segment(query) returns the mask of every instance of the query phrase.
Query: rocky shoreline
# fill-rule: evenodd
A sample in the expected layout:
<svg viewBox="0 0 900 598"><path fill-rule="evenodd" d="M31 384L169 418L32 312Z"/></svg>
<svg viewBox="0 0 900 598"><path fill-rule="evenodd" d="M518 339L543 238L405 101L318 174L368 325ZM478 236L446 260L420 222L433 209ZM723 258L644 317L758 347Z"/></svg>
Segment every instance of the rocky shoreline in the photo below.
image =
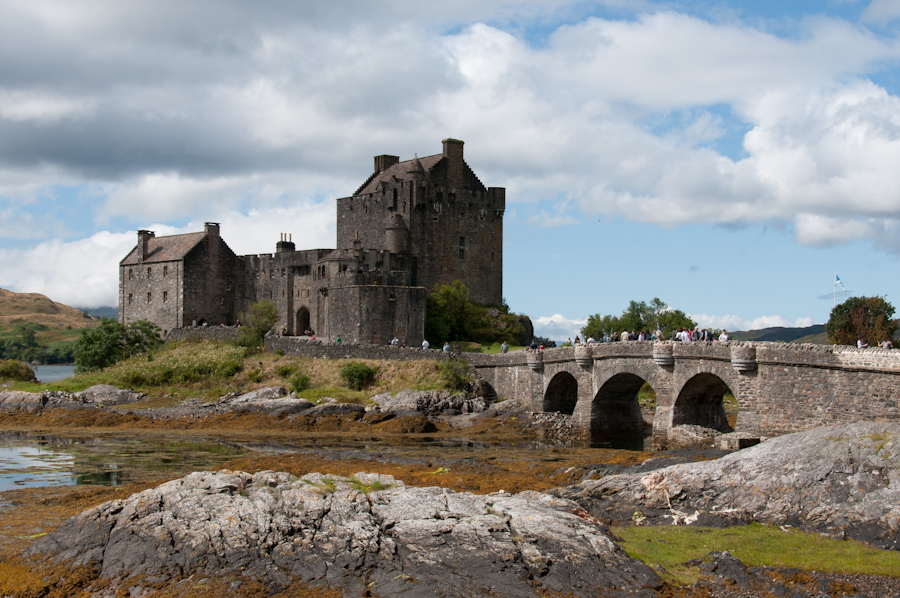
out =
<svg viewBox="0 0 900 598"><path fill-rule="evenodd" d="M900 547L900 424L857 423L782 436L734 453L707 450L706 461L694 462L690 453L649 458L638 465L598 464L583 471L581 481L546 491L472 493L432 485L412 486L391 475L361 471L351 475L257 471L197 472L123 498L91 507L29 545L22 567L65 572L60 579L81 579L76 590L90 596L270 595L281 591L324 596L614 596L737 598L775 596L819 598L843 595L876 598L900 596L900 579L746 567L729 553L712 553L690 564L699 580L691 586L669 586L663 574L628 556L616 543L615 529L629 525L678 525L727 526L758 522L858 540L893 551ZM77 394L0 392L0 412L26 415L87 409L137 415L163 422L232 414L271 417L273 422L334 417L373 422L399 418L425 422L452 421L461 428L486 417L527 417L515 403L488 404L466 393L412 392L376 396L368 406L333 403L314 405L278 387L164 408L129 408L144 397L114 387L93 387ZM43 573L27 588L0 596L61 595ZM528 425L566 431L566 419L537 416L530 417ZM194 594L198 582L218 589L211 594Z"/></svg>

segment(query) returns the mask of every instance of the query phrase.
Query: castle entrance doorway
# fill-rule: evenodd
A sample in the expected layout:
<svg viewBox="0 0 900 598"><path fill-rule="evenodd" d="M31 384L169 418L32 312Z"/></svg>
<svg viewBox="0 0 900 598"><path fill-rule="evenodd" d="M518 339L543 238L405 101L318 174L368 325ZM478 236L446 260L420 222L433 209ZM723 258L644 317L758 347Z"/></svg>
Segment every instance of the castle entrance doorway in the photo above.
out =
<svg viewBox="0 0 900 598"><path fill-rule="evenodd" d="M295 331L296 335L304 335L310 327L310 314L308 309L304 306L299 308L296 313L295 326L296 326Z"/></svg>

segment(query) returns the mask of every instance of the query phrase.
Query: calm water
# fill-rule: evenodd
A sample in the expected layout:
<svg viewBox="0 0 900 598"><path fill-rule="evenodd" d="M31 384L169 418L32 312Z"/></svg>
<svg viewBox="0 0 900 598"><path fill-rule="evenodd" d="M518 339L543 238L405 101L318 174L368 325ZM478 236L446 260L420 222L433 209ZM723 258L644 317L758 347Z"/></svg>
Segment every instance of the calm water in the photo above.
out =
<svg viewBox="0 0 900 598"><path fill-rule="evenodd" d="M122 436L64 437L7 432L0 434L0 492L18 488L71 485L115 485L165 477L176 478L198 470L217 470L225 462L239 457L284 454L312 449L323 452L341 452L361 458L379 459L387 454L402 460L419 461L447 458L465 459L475 452L488 449L543 450L551 446L537 441L512 444L486 443L463 438L453 440L424 438L393 440L389 442L376 438L355 440L342 437L317 436L271 439L265 438L237 441L218 439L190 439L143 435L139 438Z"/></svg>
<svg viewBox="0 0 900 598"><path fill-rule="evenodd" d="M97 485L118 485L151 477L158 478L160 473L179 477L193 471L214 468L228 460L249 454L255 451L234 444L215 440L185 440L160 437L139 439L118 437L88 438L66 438L8 433L0 435L0 492L16 488L88 484Z"/></svg>
<svg viewBox="0 0 900 598"><path fill-rule="evenodd" d="M75 365L40 365L38 366L33 366L35 371L36 376L39 381L45 383L53 382L65 379L73 376L75 372Z"/></svg>

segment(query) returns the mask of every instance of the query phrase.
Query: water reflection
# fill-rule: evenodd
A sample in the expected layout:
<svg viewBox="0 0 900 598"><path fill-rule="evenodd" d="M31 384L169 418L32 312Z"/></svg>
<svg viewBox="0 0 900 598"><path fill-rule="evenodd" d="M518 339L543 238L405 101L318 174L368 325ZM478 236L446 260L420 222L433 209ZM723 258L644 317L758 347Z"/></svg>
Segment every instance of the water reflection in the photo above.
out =
<svg viewBox="0 0 900 598"><path fill-rule="evenodd" d="M0 434L0 492L16 488L70 485L103 485L112 486L167 477L176 478L197 470L217 470L226 461L246 456L281 455L313 449L319 454L337 452L352 454L361 459L378 459L388 455L410 461L428 461L453 454L458 458L466 458L467 454L496 449L511 449L516 452L552 449L612 448L643 451L645 442L637 441L628 446L617 443L564 442L555 440L512 442L490 442L463 437L449 439L403 436L349 439L344 436L324 434L286 439L260 437L240 440L206 439L190 439L145 435L139 437L106 435L91 437L67 437L6 432Z"/></svg>
<svg viewBox="0 0 900 598"><path fill-rule="evenodd" d="M160 473L177 477L196 470L216 468L225 461L248 454L251 450L232 443L214 440L182 440L159 437L144 438L116 437L84 438L11 433L0 435L0 492L16 488L69 485L120 485L127 482L137 482L150 478L159 478Z"/></svg>

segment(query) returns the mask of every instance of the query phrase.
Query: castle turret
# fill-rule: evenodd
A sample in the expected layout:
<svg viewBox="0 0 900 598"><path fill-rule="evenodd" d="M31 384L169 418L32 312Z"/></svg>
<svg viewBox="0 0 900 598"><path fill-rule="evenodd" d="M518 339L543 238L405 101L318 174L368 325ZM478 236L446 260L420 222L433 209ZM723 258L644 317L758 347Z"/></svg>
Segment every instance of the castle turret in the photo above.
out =
<svg viewBox="0 0 900 598"><path fill-rule="evenodd" d="M423 181L426 174L423 165L416 154L413 161L412 160L412 165L409 171L408 171L412 179L416 181Z"/></svg>
<svg viewBox="0 0 900 598"><path fill-rule="evenodd" d="M397 212L394 212L386 229L386 248L390 253L400 255L407 254L409 250L409 231L401 214Z"/></svg>

